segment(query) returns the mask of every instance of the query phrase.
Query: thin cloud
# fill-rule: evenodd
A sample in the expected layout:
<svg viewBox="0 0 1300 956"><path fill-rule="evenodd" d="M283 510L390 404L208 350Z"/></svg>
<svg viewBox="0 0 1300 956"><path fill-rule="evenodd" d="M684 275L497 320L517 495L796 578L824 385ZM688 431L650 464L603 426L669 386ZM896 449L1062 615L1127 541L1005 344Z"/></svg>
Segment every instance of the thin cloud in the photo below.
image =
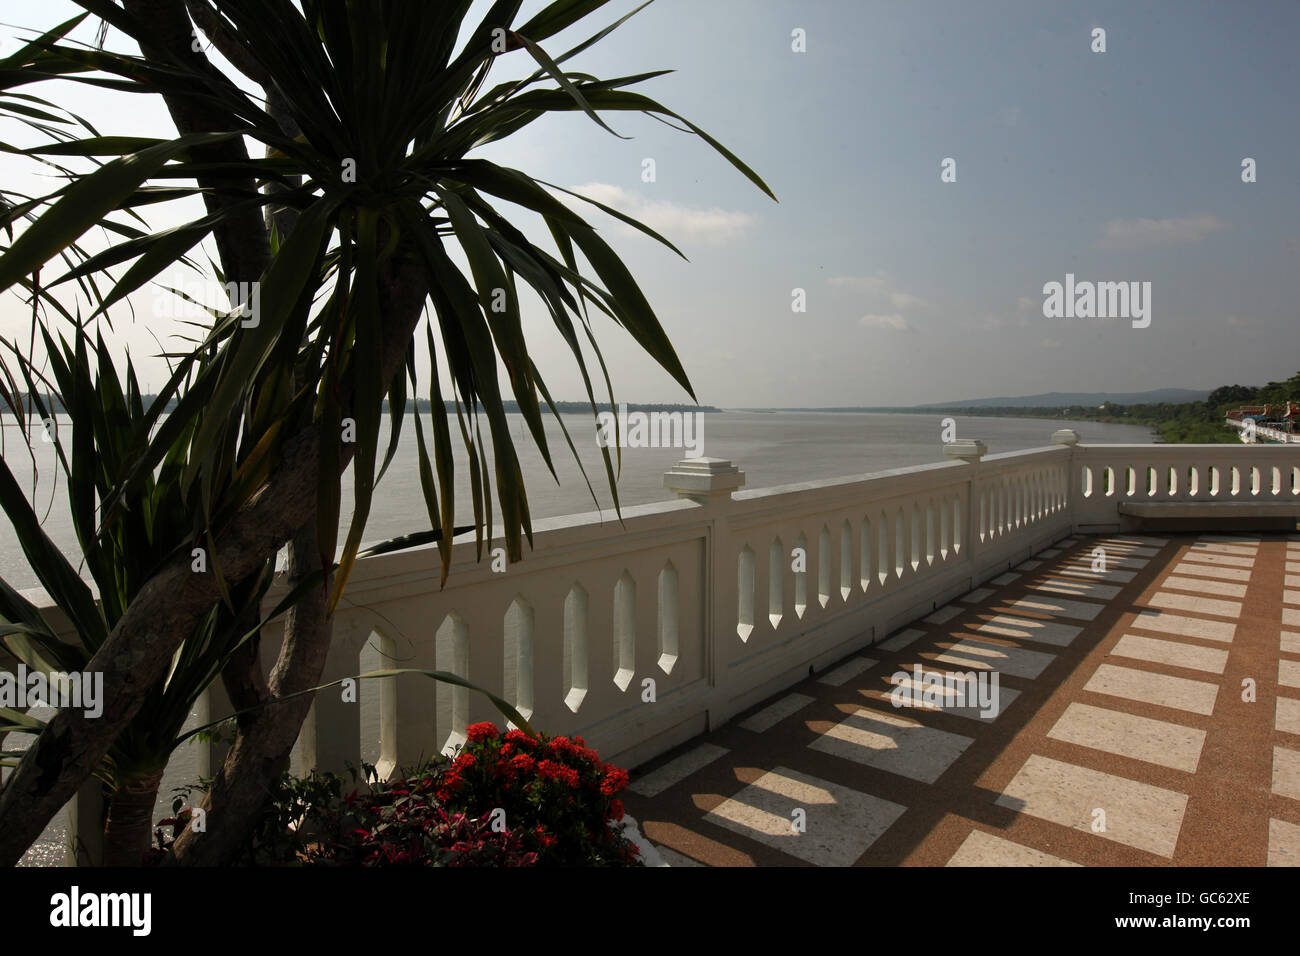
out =
<svg viewBox="0 0 1300 956"><path fill-rule="evenodd" d="M741 239L756 222L756 217L750 214L713 207L705 209L692 207L666 200L649 199L615 185L599 183L589 183L574 187L573 191L611 207L657 231L673 242L698 243L709 245L720 245ZM584 216L594 211L600 217L600 211L569 197L562 197L571 205L581 210ZM614 221L619 232L636 233L630 226Z"/></svg>
<svg viewBox="0 0 1300 956"><path fill-rule="evenodd" d="M920 297L904 292L894 292L890 294L891 304L895 307L901 309L927 309L932 306L928 301Z"/></svg>
<svg viewBox="0 0 1300 956"><path fill-rule="evenodd" d="M890 283L886 274L882 272L872 276L840 276L832 277L829 281L832 286L847 288L866 294L883 294L888 290Z"/></svg>
<svg viewBox="0 0 1300 956"><path fill-rule="evenodd" d="M1209 213L1190 217L1159 219L1113 220L1106 224L1106 235L1095 244L1100 248L1125 251L1145 247L1200 242L1214 232L1227 228L1227 224Z"/></svg>
<svg viewBox="0 0 1300 956"><path fill-rule="evenodd" d="M933 304L924 298L896 287L887 273L881 272L871 276L837 276L829 279L830 284L835 287L848 289L880 305L887 303L895 309L902 311L925 310L934 308Z"/></svg>
<svg viewBox="0 0 1300 956"><path fill-rule="evenodd" d="M867 314L860 317L858 321L859 325L863 327L887 329L897 331L907 331L911 329L907 320L900 314L895 314Z"/></svg>

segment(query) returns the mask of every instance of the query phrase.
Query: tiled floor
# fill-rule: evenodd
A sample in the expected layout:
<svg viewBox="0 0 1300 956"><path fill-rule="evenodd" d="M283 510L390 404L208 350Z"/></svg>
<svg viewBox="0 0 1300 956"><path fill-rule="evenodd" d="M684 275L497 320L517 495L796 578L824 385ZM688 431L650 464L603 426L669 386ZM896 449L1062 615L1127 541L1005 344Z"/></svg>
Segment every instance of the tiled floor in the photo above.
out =
<svg viewBox="0 0 1300 956"><path fill-rule="evenodd" d="M626 805L671 865L1228 866L1300 866L1300 535L1205 535L1073 537L870 648L857 653L635 773ZM982 710L974 692L995 678L996 707ZM1094 570L1097 548L1105 549L1105 570Z"/></svg>

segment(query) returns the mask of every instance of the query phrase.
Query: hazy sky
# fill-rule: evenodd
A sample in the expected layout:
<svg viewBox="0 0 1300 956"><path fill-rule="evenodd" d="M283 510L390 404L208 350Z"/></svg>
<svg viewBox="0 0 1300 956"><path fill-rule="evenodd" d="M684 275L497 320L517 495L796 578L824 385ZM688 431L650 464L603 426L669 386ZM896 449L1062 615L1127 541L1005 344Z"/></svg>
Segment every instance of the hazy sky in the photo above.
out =
<svg viewBox="0 0 1300 956"><path fill-rule="evenodd" d="M1300 187L1297 183L1300 4L1293 2L995 2L892 0L658 0L568 67L606 77L666 68L678 71L638 88L712 133L762 175L780 200L774 204L699 140L639 115L606 114L620 141L578 113L546 119L480 155L604 200L664 231L691 259L687 263L594 210L591 217L626 259L675 343L702 402L727 407L903 404L1050 391L1127 391L1283 380L1300 368L1295 282L1300 270ZM1151 282L1150 326L1136 329L1128 318L1044 318L1044 286L1069 273L1082 280ZM608 320L596 325L620 400L677 401L685 395ZM160 103L66 88L58 101L85 113L106 133L169 135L174 132ZM156 387L164 375L149 328L161 336L176 329L141 293L134 321L123 311L114 341L130 349ZM543 372L556 398L581 399L581 381L540 306L527 327ZM67 0L2 0L0 22L44 29L78 12ZM554 55L636 6L614 1L581 26L547 42ZM32 190L31 163L0 157L0 183ZM14 336L27 325L11 293L0 300L0 332ZM514 53L493 81L531 69L526 53ZM19 124L0 119L0 140L27 142ZM195 214L196 204L150 221L165 227ZM1242 160L1255 160L1257 182L1242 182ZM955 159L956 182L940 181L944 159ZM1097 27L1105 29L1106 52L1092 52ZM806 312L792 311L795 289L805 292ZM645 159L654 159L655 182L642 181ZM89 42L96 24L88 23L76 35ZM543 3L526 2L521 22Z"/></svg>

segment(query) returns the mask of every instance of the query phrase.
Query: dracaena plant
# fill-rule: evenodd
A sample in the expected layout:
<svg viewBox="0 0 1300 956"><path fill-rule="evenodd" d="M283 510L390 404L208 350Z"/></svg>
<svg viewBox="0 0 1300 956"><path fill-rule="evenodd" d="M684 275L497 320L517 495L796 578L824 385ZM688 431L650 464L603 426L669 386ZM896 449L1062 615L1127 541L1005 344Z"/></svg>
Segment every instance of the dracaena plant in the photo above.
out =
<svg viewBox="0 0 1300 956"><path fill-rule="evenodd" d="M68 632L58 634L33 602L0 578L0 640L6 650L32 672L90 675L92 659L157 567L195 543L195 515L182 499L175 474L184 463L182 440L169 451L156 475L147 476L131 505L101 524L95 505L115 488L133 461L132 446L156 418L162 403L145 406L133 365L128 359L124 383L118 376L102 336L92 345L79 327L73 343L42 337L50 372L48 378L12 343L3 343L28 387L23 403L7 388L0 408L12 412L23 435L33 441L32 429L50 428L56 412L66 411L71 426L52 430L56 472L64 480L70 517L81 547L81 561L74 564L49 540L31 503L0 453L0 507L11 523L30 568L67 618ZM217 601L186 635L164 680L143 689L141 706L93 772L105 787L107 800L103 863L137 866L148 845L152 811L160 780L191 710L247 634L259 624L260 606L275 568L272 559L259 575L233 589L231 604ZM24 712L0 707L0 732L41 733L45 723ZM18 754L3 753L0 764L16 765Z"/></svg>
<svg viewBox="0 0 1300 956"><path fill-rule="evenodd" d="M101 525L94 505L110 493L133 462L132 448L157 425L164 404L155 400L146 407L130 358L120 379L102 336L93 345L78 325L73 343L42 336L50 374L43 373L12 342L0 342L24 381L26 402L14 401L15 391L0 387L0 409L12 412L20 432L31 443L34 430L50 428L57 473L65 482L71 523L76 532L89 585L46 535L37 514L0 451L0 508L10 521L31 569L68 618L68 632L57 634L36 605L0 577L0 644L30 672L85 674L97 650L158 567L178 553L191 553L201 531L174 478L183 464L187 435L182 434L156 474L147 476L131 507L118 509ZM183 728L200 698L246 641L293 600L291 594L263 618L263 602L275 570L272 558L259 575L233 589L230 604L217 602L183 641L164 680L144 689L144 702L94 772L106 790L102 861L106 865L138 865L147 849L158 788L173 751L195 734ZM15 709L0 708L0 732L41 733L45 722ZM489 694L509 718L527 726L516 712ZM19 754L0 752L0 765L15 766ZM71 420L68 428L55 427L60 410ZM382 551L391 546L383 543L368 551Z"/></svg>
<svg viewBox="0 0 1300 956"><path fill-rule="evenodd" d="M278 548L290 544L296 581L322 576L325 586L290 610L270 695L304 691L318 679L330 620L359 551L375 484L394 456L410 392L426 388L432 404L428 427L413 413L419 474L430 528L424 538L439 545L444 582L450 566L457 443L468 461L476 541L499 531L513 561L532 532L524 482L504 410L512 396L545 462L552 463L543 424L544 407L559 416L525 339L519 292L531 289L572 352L595 415L598 394L583 348L594 354L610 405L615 403L592 323L603 317L620 326L689 393L689 378L644 295L621 259L576 209L584 202L675 249L667 239L613 209L473 153L556 112L580 111L608 130L601 113L641 112L697 134L769 196L757 174L698 127L631 87L667 71L602 79L563 66L632 16L636 9L554 58L540 45L605 5L604 0L554 0L526 22L515 23L523 0L495 0L459 43L471 4L367 0L76 0L107 27L105 44L88 48L53 36L39 39L13 70L0 70L0 93L55 78L95 84L129 95L162 97L178 129L173 139L65 135L24 151L49 161L75 156L98 166L40 201L10 212L33 220L0 254L0 290L16 286L43 300L68 283L96 279L106 287L90 319L103 317L208 239L217 249L214 277L260 295L254 323L242 319L242 290L187 354L204 358L163 390L176 408L132 450L134 461L100 504L101 520L129 507L175 448L183 447L173 480L210 549L213 575L192 576L174 559L150 583L174 588L166 621L152 620L150 598L134 601L100 647L106 670L107 718L93 725L61 713L58 742L42 734L0 797L0 862L36 826L17 807L39 817L71 794L86 766L138 706L111 662L129 651L149 660L143 679L157 681L184 636L217 599L234 606L233 590L254 579ZM250 821L267 786L252 769L287 751L306 708L286 705L244 728L207 800L225 802L223 821ZM165 231L136 230L128 222L147 206L198 197L206 214ZM120 240L52 276L47 267L96 224ZM178 860L218 861L223 840L184 833L174 847ZM540 217L553 242L548 248L532 242L500 204ZM353 519L339 550L340 474L354 468ZM56 769L58 784L43 795L35 790L36 763ZM243 77L223 73L203 52L209 42ZM111 50L118 33L138 43L139 55ZM509 64L515 78L487 85L497 63ZM603 449L606 475L616 504L615 464ZM381 418L385 396L392 412L384 451ZM417 375L416 349L428 353L428 376ZM455 415L441 413L445 394Z"/></svg>

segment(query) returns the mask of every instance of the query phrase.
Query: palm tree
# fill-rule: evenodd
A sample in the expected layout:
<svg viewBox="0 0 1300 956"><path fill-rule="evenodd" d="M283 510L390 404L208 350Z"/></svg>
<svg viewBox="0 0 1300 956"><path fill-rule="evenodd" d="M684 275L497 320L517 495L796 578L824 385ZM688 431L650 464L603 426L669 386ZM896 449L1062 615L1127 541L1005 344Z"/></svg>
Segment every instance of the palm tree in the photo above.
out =
<svg viewBox="0 0 1300 956"><path fill-rule="evenodd" d="M630 87L667 71L603 80L561 66L624 22L635 10L554 59L538 45L603 6L606 0L555 0L521 26L513 24L523 0L496 0L458 48L469 0L432 5L391 0L76 0L85 11L139 45L140 55L82 48L53 35L34 42L13 69L0 69L0 92L56 78L107 86L126 95L162 96L179 134L164 140L62 134L28 152L105 161L38 203L15 204L0 223L30 222L0 254L0 291L17 285L48 308L59 284L96 277L110 286L90 318L97 319L211 237L220 259L212 274L232 290L231 310L216 315L158 398L177 406L155 429L136 428L117 484L100 496L98 533L135 508L159 469L175 463L169 482L189 510L213 573L192 574L187 551L154 567L87 663L104 674L105 709L98 721L62 711L36 739L0 796L0 861L12 862L103 759L186 640L219 602L232 614L282 546L290 547L290 585L297 599L287 613L281 655L268 678L260 669L256 636L242 642L223 667L222 681L242 714L235 743L208 796L209 833L182 833L173 853L180 863L226 861L262 805L297 736L328 649L330 616L356 559L374 487L396 450L408 397L426 384L431 401L429 433L414 413L419 471L431 530L413 540L437 541L448 574L455 474L453 434L440 400L449 394L470 468L476 539L492 532L494 495L509 558L517 561L532 530L522 476L505 415L500 363L532 439L550 466L541 405L559 416L524 340L519 284L535 293L573 353L595 415L598 406L583 343L596 355L611 406L615 402L590 320L598 311L620 325L690 393L688 377L644 295L618 255L551 185L471 154L553 112L580 110L607 130L601 111L635 111L678 123L701 137L770 197L759 176L699 128ZM141 206L201 197L207 214L180 227L149 233L128 224ZM44 271L97 224L121 239L54 277ZM555 253L533 243L497 206L503 201L542 217ZM355 469L354 517L335 565L342 470ZM533 62L533 71L485 90L489 73L500 59ZM256 97L207 59L200 34L263 93ZM674 248L663 236L605 206L569 193ZM392 410L387 450L379 460L384 397ZM419 381L414 351L422 345L429 358L428 382ZM260 292L259 315L246 321L253 288ZM493 442L491 467L481 433L484 423ZM605 450L605 469L614 494L614 465ZM451 256L458 250L470 264L466 274ZM439 381L438 359L450 370L450 381ZM267 155L250 157L250 140Z"/></svg>

